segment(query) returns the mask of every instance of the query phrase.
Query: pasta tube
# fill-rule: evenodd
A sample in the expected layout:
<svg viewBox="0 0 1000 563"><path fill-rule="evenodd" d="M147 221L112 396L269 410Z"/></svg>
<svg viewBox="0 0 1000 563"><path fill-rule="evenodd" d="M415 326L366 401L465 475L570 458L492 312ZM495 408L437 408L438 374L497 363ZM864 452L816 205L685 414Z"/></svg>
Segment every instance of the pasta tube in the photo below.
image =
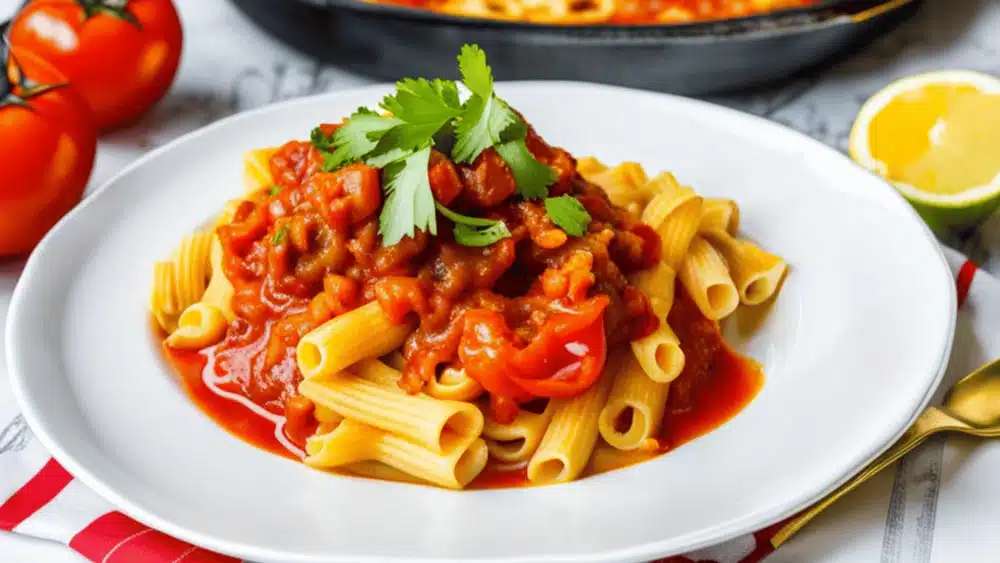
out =
<svg viewBox="0 0 1000 563"><path fill-rule="evenodd" d="M765 251L750 241L737 239L722 231L710 231L705 235L726 260L733 281L738 291L741 302L747 305L755 305L765 302L775 294L787 269L787 263L780 257Z"/></svg>
<svg viewBox="0 0 1000 563"><path fill-rule="evenodd" d="M328 424L335 425L340 423L344 418L340 414L325 406L316 404L314 405L313 416L320 424Z"/></svg>
<svg viewBox="0 0 1000 563"><path fill-rule="evenodd" d="M167 333L175 331L178 311L177 298L175 290L175 270L172 262L156 262L154 266L153 286L150 298L150 309L160 327Z"/></svg>
<svg viewBox="0 0 1000 563"><path fill-rule="evenodd" d="M534 413L524 409L520 410L516 418L509 424L500 424L488 418L482 433L491 456L499 461L506 463L514 463L526 461L534 454L539 445L552 417L553 410L551 400L542 413Z"/></svg>
<svg viewBox="0 0 1000 563"><path fill-rule="evenodd" d="M331 431L308 438L306 446L305 464L319 468L335 468L367 461L376 461L415 477L443 487L458 489L463 488L483 470L488 458L488 451L482 438L475 438L463 446L445 454L432 451L401 436L387 432L348 418Z"/></svg>
<svg viewBox="0 0 1000 563"><path fill-rule="evenodd" d="M611 367L611 363L620 364L622 353L609 353L609 364L600 380L585 392L575 398L551 400L552 418L537 450L528 463L527 476L532 483L540 484L568 482L579 476L585 467L598 438L598 417L606 401L612 380L618 369Z"/></svg>
<svg viewBox="0 0 1000 563"><path fill-rule="evenodd" d="M668 316L673 304L675 281L675 272L671 267L661 261L654 269L641 272L634 277L633 284L648 297L651 307L659 322L656 331L645 337L631 342L632 351L648 378L655 382L668 383L677 377L684 367L685 357L680 345L679 339L668 324Z"/></svg>
<svg viewBox="0 0 1000 563"><path fill-rule="evenodd" d="M651 459L663 452L655 441L648 441L636 449L628 450L620 450L601 442L595 447L585 472L586 475L592 475L622 468Z"/></svg>
<svg viewBox="0 0 1000 563"><path fill-rule="evenodd" d="M306 334L297 345L297 364L306 379L332 375L363 359L375 358L390 353L401 346L414 327L412 321L396 325L382 309L377 300L334 318Z"/></svg>
<svg viewBox="0 0 1000 563"><path fill-rule="evenodd" d="M189 350L197 350L217 343L224 338L228 324L222 312L213 306L199 302L191 305L182 313L178 321L178 328L169 335L164 343L171 348Z"/></svg>
<svg viewBox="0 0 1000 563"><path fill-rule="evenodd" d="M607 170L607 166L597 159L593 157L588 156L578 159L577 162L576 169L579 174L589 181L595 183L591 178L596 174L603 172Z"/></svg>
<svg viewBox="0 0 1000 563"><path fill-rule="evenodd" d="M387 365L401 372L405 370L406 366L406 360L399 350L396 350L382 357L381 361Z"/></svg>
<svg viewBox="0 0 1000 563"><path fill-rule="evenodd" d="M483 393L484 389L477 381L467 376L464 369L457 369L449 367L428 382L425 387L426 392L431 396L439 399L465 401L473 401Z"/></svg>
<svg viewBox="0 0 1000 563"><path fill-rule="evenodd" d="M589 181L597 185L603 189L612 203L628 210L634 214L638 214L647 201L641 188L648 183L648 177L641 165L633 162L624 162L613 168L608 168L589 174L580 173Z"/></svg>
<svg viewBox="0 0 1000 563"><path fill-rule="evenodd" d="M382 480L415 484L428 484L428 482L411 475L378 461L362 461L344 466L345 470L355 475Z"/></svg>
<svg viewBox="0 0 1000 563"><path fill-rule="evenodd" d="M734 235L738 231L739 225L739 208L735 201L726 199L710 198L706 198L703 204L703 212L699 227L699 232L707 232L716 230L727 232Z"/></svg>
<svg viewBox="0 0 1000 563"><path fill-rule="evenodd" d="M607 443L620 450L631 450L640 447L655 435L660 428L669 389L669 383L662 383L651 380L643 370L634 357L629 357L622 371L615 377L607 402L601 411L599 421L599 432Z"/></svg>
<svg viewBox="0 0 1000 563"><path fill-rule="evenodd" d="M698 229L702 213L703 199L693 192L690 188L664 182L662 191L652 199L642 212L641 220L659 233L662 245L661 260L676 270L679 268Z"/></svg>
<svg viewBox="0 0 1000 563"><path fill-rule="evenodd" d="M183 238L180 244L173 250L170 262L160 262L154 265L154 282L150 302L151 311L163 330L169 333L174 331L177 325L178 316L190 306L200 300L205 291L210 272L210 252L212 237L211 232L196 232Z"/></svg>
<svg viewBox="0 0 1000 563"><path fill-rule="evenodd" d="M739 293L722 256L702 236L696 236L691 244L690 249L681 266L678 275L688 293L706 318L716 320L726 317L734 311L740 302Z"/></svg>
<svg viewBox="0 0 1000 563"><path fill-rule="evenodd" d="M346 372L325 378L305 380L299 386L300 393L318 405L324 406L345 417L406 438L432 451L445 454L464 447L481 434L484 424L484 418L480 410L472 403L438 400L422 394L410 395L395 386L373 382Z"/></svg>
<svg viewBox="0 0 1000 563"><path fill-rule="evenodd" d="M251 194L261 189L270 187L274 182L270 170L270 158L277 151L276 147L269 148L257 149L249 151L244 154L244 176L243 176L245 191L247 195Z"/></svg>
<svg viewBox="0 0 1000 563"><path fill-rule="evenodd" d="M203 295L201 299L202 303L213 306L221 312L227 320L231 321L235 319L235 314L232 309L231 300L234 294L234 287L225 275L222 267L223 251L219 238L213 235L210 247L210 261L211 277Z"/></svg>
<svg viewBox="0 0 1000 563"><path fill-rule="evenodd" d="M175 265L176 285L176 292L181 311L200 300L205 290L210 272L210 252L212 237L211 232L197 232L183 238L180 244L174 251L172 259Z"/></svg>

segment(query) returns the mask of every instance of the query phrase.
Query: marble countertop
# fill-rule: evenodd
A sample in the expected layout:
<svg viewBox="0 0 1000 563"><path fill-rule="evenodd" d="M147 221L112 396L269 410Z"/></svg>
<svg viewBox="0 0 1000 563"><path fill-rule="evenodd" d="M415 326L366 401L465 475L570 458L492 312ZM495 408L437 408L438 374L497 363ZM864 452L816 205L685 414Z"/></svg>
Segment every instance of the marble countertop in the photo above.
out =
<svg viewBox="0 0 1000 563"><path fill-rule="evenodd" d="M127 163L148 150L227 115L285 99L368 84L371 80L318 62L296 52L261 32L226 0L175 0L185 26L185 49L179 74L168 96L137 124L103 138L90 188L91 192ZM873 93L896 78L924 71L948 68L961 68L1000 74L1000 0L929 0L914 18L846 60L823 70L798 77L776 87L712 98L713 101L784 123L841 150L845 150L850 127L861 104ZM65 562L82 560L65 548L0 534L0 561ZM1000 220L996 216L975 233L949 236L945 240L985 264L991 261L987 241L1000 241ZM0 0L0 19L9 16L20 4L20 0ZM9 281L0 285L0 320L5 313ZM1000 261L987 265L997 272Z"/></svg>

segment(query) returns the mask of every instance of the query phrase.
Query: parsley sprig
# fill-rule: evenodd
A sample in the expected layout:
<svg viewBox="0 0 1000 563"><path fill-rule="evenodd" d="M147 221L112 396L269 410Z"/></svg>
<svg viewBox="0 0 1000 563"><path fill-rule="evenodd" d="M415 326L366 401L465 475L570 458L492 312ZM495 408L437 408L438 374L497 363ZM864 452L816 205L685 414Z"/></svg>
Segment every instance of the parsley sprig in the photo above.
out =
<svg viewBox="0 0 1000 563"><path fill-rule="evenodd" d="M439 79L408 78L397 82L395 93L385 96L379 104L385 115L363 107L358 109L331 135L326 135L318 128L312 131L311 142L323 154L325 170L332 171L351 163L360 162L382 169L385 199L379 222L379 232L385 246L391 246L420 229L433 235L437 234L437 211L453 222L456 242L469 246L487 246L512 235L504 222L462 215L435 201L428 177L431 147L449 151L453 160L464 163L472 162L485 150L493 147L512 170L519 195L526 199L543 200L548 194L548 188L556 179L555 171L534 158L525 144L527 127L518 115L494 93L494 80L484 52L476 45L464 45L458 57L458 64L463 83L470 95L463 104L460 100L457 82ZM566 202L549 205L550 197L545 206L554 223L573 235L582 236L590 219L581 205L569 209Z"/></svg>

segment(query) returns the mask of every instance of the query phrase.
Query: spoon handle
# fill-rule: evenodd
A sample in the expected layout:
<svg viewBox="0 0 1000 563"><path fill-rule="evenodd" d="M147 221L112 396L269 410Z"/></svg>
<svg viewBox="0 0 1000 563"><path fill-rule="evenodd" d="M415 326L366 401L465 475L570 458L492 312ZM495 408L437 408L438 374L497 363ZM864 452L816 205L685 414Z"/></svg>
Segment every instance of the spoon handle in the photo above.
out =
<svg viewBox="0 0 1000 563"><path fill-rule="evenodd" d="M948 422L955 422L950 416L934 407L928 407L894 445L874 460L860 472L837 488L821 500L789 520L774 535L771 540L772 546L776 548L787 540L821 512L853 489L896 461L912 450L932 434L945 429Z"/></svg>

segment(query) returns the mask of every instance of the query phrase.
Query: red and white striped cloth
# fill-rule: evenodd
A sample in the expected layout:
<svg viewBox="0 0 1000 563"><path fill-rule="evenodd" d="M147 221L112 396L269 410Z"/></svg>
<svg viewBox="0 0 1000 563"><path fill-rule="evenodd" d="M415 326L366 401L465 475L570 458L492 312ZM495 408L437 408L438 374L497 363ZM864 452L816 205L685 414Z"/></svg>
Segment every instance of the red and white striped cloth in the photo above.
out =
<svg viewBox="0 0 1000 563"><path fill-rule="evenodd" d="M240 560L196 547L145 526L118 511L74 478L44 450L32 436L22 417L0 405L0 420L14 419L0 434L0 529L63 543L93 562L105 563L232 563ZM983 358L971 357L969 350L976 348L978 354L1000 355L1000 344L992 344L994 349L983 351L983 343L997 343L996 332L1000 331L1000 280L986 273L980 273L976 266L954 251L947 250L949 263L955 273L960 314L972 330L959 331L951 362L961 371L967 369L966 364L979 362ZM663 559L660 563L757 563L772 554L769 539L779 525L691 554ZM964 345L963 340L975 341L974 346ZM774 555L780 559L783 548Z"/></svg>

